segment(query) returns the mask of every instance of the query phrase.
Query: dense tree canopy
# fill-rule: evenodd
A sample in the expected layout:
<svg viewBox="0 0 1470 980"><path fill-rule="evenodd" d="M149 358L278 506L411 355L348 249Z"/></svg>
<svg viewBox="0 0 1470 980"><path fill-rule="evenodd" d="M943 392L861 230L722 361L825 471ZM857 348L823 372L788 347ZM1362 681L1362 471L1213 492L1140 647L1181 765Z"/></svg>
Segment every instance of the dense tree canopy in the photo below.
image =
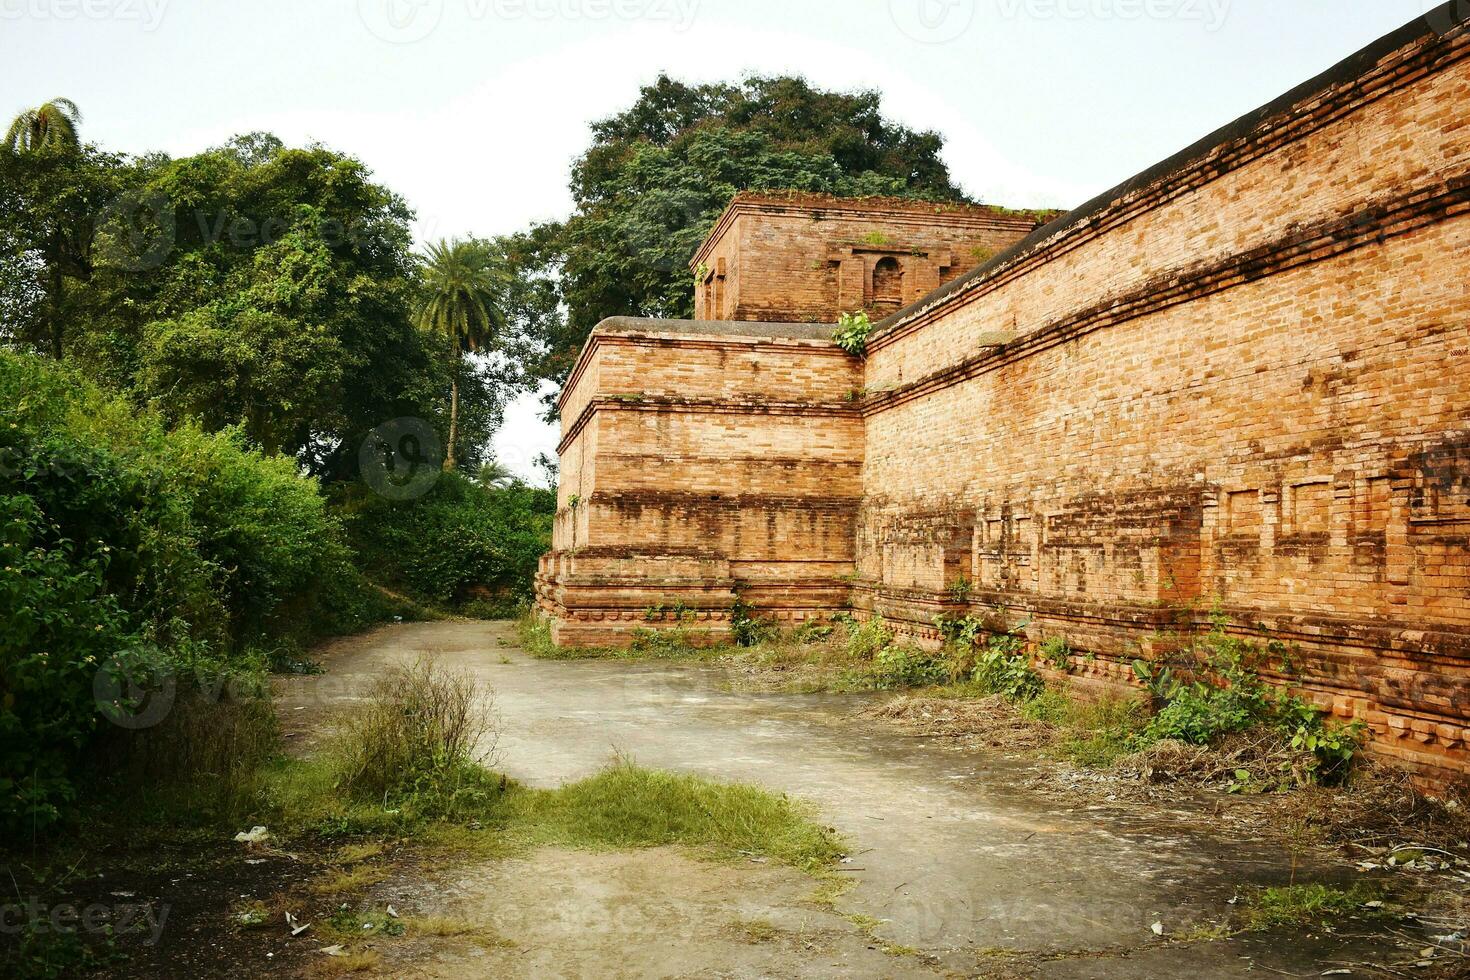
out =
<svg viewBox="0 0 1470 980"><path fill-rule="evenodd" d="M522 276L534 282L558 281L563 305L559 316L538 315L519 323L540 354L523 360L528 376L561 382L593 325L610 315L688 317L694 312L687 263L730 199L742 189L792 189L852 196L879 194L941 200L965 200L940 158L942 139L937 134L911 130L884 119L877 92L837 93L816 89L797 77L751 78L740 84L687 85L664 76L645 88L630 109L594 125L592 145L574 166L571 183L577 211L563 224L541 226L515 240L509 251L518 258Z"/></svg>
<svg viewBox="0 0 1470 980"><path fill-rule="evenodd" d="M372 428L401 416L423 417L445 431L453 373L461 373L463 463L476 468L499 417L504 384L472 364L452 365L412 321L420 277L411 253L410 210L399 197L374 182L361 162L322 147L288 148L268 134L251 134L191 157L124 159L87 146L72 154L0 154L0 305L11 339L79 363L94 378L175 420L195 417L214 430L237 424L261 448L294 456L325 476L350 476L358 447Z"/></svg>

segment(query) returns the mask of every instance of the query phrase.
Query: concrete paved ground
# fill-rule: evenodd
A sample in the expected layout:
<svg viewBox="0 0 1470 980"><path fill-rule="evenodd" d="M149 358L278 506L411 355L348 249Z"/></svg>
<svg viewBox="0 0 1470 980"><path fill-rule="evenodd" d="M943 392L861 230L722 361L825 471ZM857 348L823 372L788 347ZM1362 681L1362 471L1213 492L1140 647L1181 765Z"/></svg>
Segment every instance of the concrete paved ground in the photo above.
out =
<svg viewBox="0 0 1470 980"><path fill-rule="evenodd" d="M940 740L907 737L863 724L855 716L861 697L728 693L714 667L537 661L517 650L508 623L403 624L332 644L321 652L327 675L288 681L280 695L288 730L309 741L331 709L353 699L382 666L426 654L471 671L493 690L500 722L499 769L528 784L550 787L594 773L619 750L644 765L689 771L720 780L751 782L815 802L827 821L855 842L847 872L858 882L840 908L879 919L882 939L930 953L940 967L964 975L1072 977L1229 977L1280 972L1315 976L1345 961L1384 957L1377 938L1268 937L1181 945L1168 937L1225 920L1242 886L1285 883L1290 858L1279 843L1233 839L1194 803L1170 808L1121 803L1061 805L1024 785L1040 770L1024 756L968 750ZM679 975L760 976L808 975L797 948L785 973L763 966L706 974L695 964ZM907 975L921 964L889 958L842 971L848 975ZM1348 868L1310 867L1297 872L1308 879L1352 877ZM609 974L639 975L627 964Z"/></svg>

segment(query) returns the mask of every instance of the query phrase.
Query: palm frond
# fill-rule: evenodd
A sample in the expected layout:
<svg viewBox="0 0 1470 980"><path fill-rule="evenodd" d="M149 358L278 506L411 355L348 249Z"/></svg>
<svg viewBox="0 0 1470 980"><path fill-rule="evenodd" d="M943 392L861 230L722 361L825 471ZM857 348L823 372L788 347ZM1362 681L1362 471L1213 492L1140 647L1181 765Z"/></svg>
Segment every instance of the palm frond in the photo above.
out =
<svg viewBox="0 0 1470 980"><path fill-rule="evenodd" d="M442 240L428 245L420 261L424 273L425 297L415 320L421 329L446 335L458 350L474 352L493 345L503 329L505 321L502 300L509 278L484 243L462 240Z"/></svg>
<svg viewBox="0 0 1470 980"><path fill-rule="evenodd" d="M12 122L5 135L5 148L13 153L31 153L45 151L70 151L80 147L79 128L82 117L81 111L71 99L56 98L39 107L21 112Z"/></svg>

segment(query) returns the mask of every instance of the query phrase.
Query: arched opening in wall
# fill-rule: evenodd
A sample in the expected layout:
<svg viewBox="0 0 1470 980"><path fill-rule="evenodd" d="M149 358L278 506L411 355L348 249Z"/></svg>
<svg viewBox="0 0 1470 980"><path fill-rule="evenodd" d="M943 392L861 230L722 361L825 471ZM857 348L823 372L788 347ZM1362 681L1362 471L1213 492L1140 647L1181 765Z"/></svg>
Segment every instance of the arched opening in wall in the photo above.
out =
<svg viewBox="0 0 1470 980"><path fill-rule="evenodd" d="M898 260L890 256L880 259L873 269L873 307L882 312L893 312L902 305L903 291L903 270Z"/></svg>

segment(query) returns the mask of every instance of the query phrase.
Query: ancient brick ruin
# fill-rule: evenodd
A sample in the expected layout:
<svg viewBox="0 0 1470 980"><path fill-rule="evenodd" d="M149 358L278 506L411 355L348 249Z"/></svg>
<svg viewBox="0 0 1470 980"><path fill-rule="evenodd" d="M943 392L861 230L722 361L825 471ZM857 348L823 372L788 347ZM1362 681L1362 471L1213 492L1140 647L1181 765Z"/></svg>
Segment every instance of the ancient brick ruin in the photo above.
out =
<svg viewBox="0 0 1470 980"><path fill-rule="evenodd" d="M937 643L935 617L1002 607L1035 638L1065 635L1075 653L1069 677L1082 686L1132 684L1130 662L1173 631L1206 628L1212 611L1294 650L1302 689L1339 715L1366 721L1374 749L1439 782L1470 770L1470 37L1462 5L1448 4L1099 198L1061 217L942 205L746 195L737 198L691 264L701 321L608 320L594 331L564 391L560 513L537 587L561 644L625 644L658 607L690 609L693 629L723 638L736 597L785 625L850 609L923 643ZM901 305L872 331L865 360L848 356L829 339L838 312Z"/></svg>

